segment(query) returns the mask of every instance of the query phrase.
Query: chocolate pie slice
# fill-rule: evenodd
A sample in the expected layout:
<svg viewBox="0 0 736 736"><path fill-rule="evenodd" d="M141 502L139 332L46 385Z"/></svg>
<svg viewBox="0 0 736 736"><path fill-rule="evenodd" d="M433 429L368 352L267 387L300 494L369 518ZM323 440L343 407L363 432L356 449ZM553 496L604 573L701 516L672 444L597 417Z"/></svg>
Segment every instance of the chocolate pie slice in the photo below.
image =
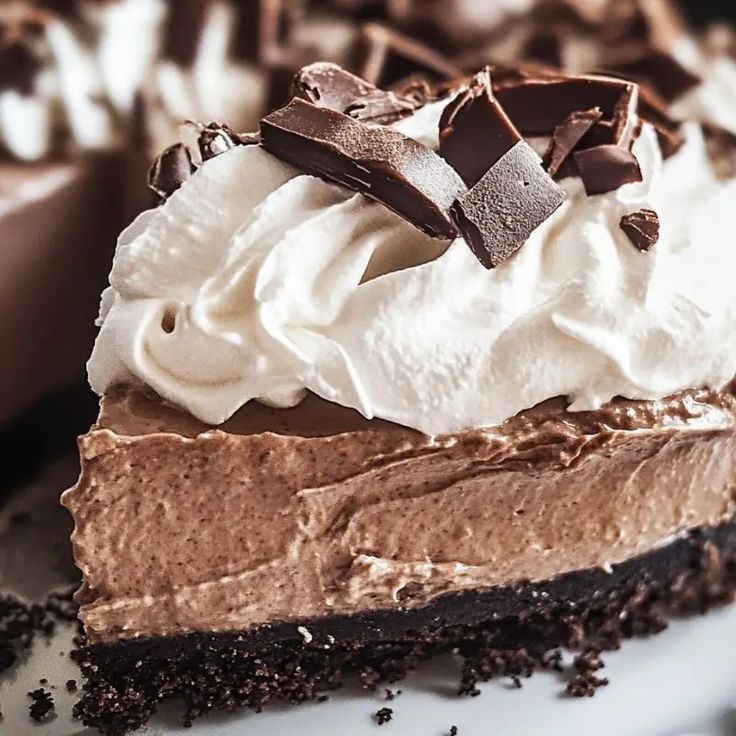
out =
<svg viewBox="0 0 736 736"><path fill-rule="evenodd" d="M164 698L183 698L186 722L212 709L261 708L269 702L313 700L356 670L366 684L402 677L422 659L451 650L462 655L461 692L474 692L476 681L547 666L559 646L606 648L629 636L658 631L667 615L724 601L736 584L736 346L736 311L731 280L734 180L719 177L698 124L678 125L633 82L610 76L479 72L422 101L383 90L334 66L320 64L297 75L294 100L261 120L259 135L242 136L221 125L202 126L196 154L170 149L154 168L151 183L167 199L123 232L102 304L99 335L88 367L92 386L102 396L99 422L80 440L81 478L62 500L75 520L74 552L85 581L77 596L88 645L78 654L87 682L76 713L84 723L116 735L143 725ZM600 680L574 679L569 692L583 695Z"/></svg>

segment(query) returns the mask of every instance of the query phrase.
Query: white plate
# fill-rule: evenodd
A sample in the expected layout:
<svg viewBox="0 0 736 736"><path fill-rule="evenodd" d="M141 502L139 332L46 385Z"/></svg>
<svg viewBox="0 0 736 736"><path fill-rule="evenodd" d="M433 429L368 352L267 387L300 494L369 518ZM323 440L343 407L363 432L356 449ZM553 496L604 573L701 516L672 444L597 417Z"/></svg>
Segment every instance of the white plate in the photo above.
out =
<svg viewBox="0 0 736 736"><path fill-rule="evenodd" d="M607 654L605 674L612 682L590 699L573 699L561 695L563 684L555 674L535 674L519 691L506 680L483 685L481 697L456 697L457 666L450 657L431 664L407 680L390 687L403 693L389 703L381 697L382 691L366 693L352 687L331 696L327 703L269 709L263 714L210 715L188 730L178 725L175 712L168 709L142 732L154 736L241 736L250 732L268 736L392 736L444 736L456 724L459 736L736 736L736 606L731 606L702 617L676 622L664 633L649 639L626 642L621 651ZM92 734L72 722L69 715L74 696L65 691L65 680L78 676L67 656L71 643L71 627L62 627L53 641L37 645L27 662L0 683L0 705L6 716L0 727L1 736L72 736ZM57 718L48 724L34 725L28 719L28 691L36 688L41 677L48 678L56 702ZM371 716L384 705L393 709L393 720L379 728ZM56 468L55 482L69 470ZM13 546L18 560L18 541Z"/></svg>

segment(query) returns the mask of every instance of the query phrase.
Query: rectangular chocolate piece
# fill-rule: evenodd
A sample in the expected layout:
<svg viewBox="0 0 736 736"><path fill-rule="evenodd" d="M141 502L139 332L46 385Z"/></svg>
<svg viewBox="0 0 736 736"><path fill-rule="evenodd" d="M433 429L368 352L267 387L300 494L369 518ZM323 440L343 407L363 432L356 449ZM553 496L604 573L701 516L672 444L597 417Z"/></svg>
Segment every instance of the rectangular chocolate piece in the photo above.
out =
<svg viewBox="0 0 736 736"><path fill-rule="evenodd" d="M362 123L342 113L319 107L296 97L285 107L272 113L261 121L261 143L271 153L308 173L337 182L379 201L431 236L444 239L456 238L457 229L450 217L449 211L453 201L466 192L467 188L458 174L435 152L392 128Z"/></svg>
<svg viewBox="0 0 736 736"><path fill-rule="evenodd" d="M439 153L460 175L468 186L474 186L497 161L522 139L519 133L503 109L492 96L490 68L486 68L473 77L472 82L447 105L440 120L440 140Z"/></svg>
<svg viewBox="0 0 736 736"><path fill-rule="evenodd" d="M483 266L487 268L496 267L521 247L535 229L551 215L564 201L565 193L542 168L538 156L526 142L521 141L503 156L468 193L459 197L452 207L452 215L466 241Z"/></svg>

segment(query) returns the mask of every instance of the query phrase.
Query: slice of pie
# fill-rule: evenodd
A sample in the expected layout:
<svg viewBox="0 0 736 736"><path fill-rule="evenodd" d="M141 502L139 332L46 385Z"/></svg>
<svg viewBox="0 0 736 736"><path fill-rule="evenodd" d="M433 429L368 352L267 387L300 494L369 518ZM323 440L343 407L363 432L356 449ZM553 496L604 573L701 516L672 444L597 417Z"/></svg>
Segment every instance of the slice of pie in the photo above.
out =
<svg viewBox="0 0 736 736"><path fill-rule="evenodd" d="M736 584L736 301L733 285L736 180L719 177L699 125L675 122L652 90L619 78L486 68L447 91L422 98L384 91L327 63L300 71L291 103L262 119L258 138L209 125L196 172L181 171L170 153L153 172L173 193L161 207L142 214L120 238L89 373L102 402L98 423L80 441L82 478L63 498L75 519L74 551L85 581L77 597L89 645L80 654L87 685L77 715L110 734L142 725L163 698L183 697L187 721L207 711L313 699L356 669L366 683L401 677L423 658L455 649L463 656L462 691L496 674L526 674L561 646L611 647L622 637L657 631L668 614L725 600ZM578 695L598 683L593 675L572 683Z"/></svg>

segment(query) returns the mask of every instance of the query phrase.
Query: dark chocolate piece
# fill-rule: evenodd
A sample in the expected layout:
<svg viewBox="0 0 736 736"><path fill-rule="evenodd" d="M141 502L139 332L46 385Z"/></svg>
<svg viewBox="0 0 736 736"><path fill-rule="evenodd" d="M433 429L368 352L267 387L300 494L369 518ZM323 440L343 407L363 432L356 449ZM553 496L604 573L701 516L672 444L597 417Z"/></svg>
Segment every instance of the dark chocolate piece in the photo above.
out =
<svg viewBox="0 0 736 736"><path fill-rule="evenodd" d="M392 128L365 124L337 111L319 107L296 97L285 107L272 113L261 121L261 143L271 153L309 173L340 183L379 201L431 236L445 239L457 236L457 230L449 215L451 203L467 190L457 173L435 152Z"/></svg>
<svg viewBox="0 0 736 736"><path fill-rule="evenodd" d="M602 117L602 112L598 107L587 110L575 111L569 114L565 120L554 129L550 143L543 160L549 174L554 178L578 144L588 132Z"/></svg>
<svg viewBox="0 0 736 736"><path fill-rule="evenodd" d="M451 210L453 218L470 248L484 267L490 268L496 267L519 249L537 227L548 218L564 201L565 193L543 169L537 155L526 142L520 141L513 146L483 177L468 193L458 197Z"/></svg>
<svg viewBox="0 0 736 736"><path fill-rule="evenodd" d="M32 95L35 80L42 67L41 60L34 50L45 31L48 15L31 7L20 6L17 13L12 13L9 19L0 20L0 90L11 89L25 95Z"/></svg>
<svg viewBox="0 0 736 736"><path fill-rule="evenodd" d="M170 196L190 177L195 170L189 150L184 144L178 143L167 148L154 162L149 172L148 179L149 188L164 199Z"/></svg>
<svg viewBox="0 0 736 736"><path fill-rule="evenodd" d="M292 85L292 97L298 97L319 106L345 113L358 120L383 124L389 124L409 115L416 109L417 105L408 100L402 99L392 91L384 91L343 69L338 65L326 62L318 62L302 68L295 76Z"/></svg>
<svg viewBox="0 0 736 736"><path fill-rule="evenodd" d="M381 87L388 87L417 73L434 80L451 80L462 76L462 69L428 46L377 23L368 23L362 29L356 49L354 63L350 65L357 70L361 77Z"/></svg>
<svg viewBox="0 0 736 736"><path fill-rule="evenodd" d="M495 163L521 140L521 136L493 96L491 85L490 68L486 68L474 76L470 84L445 107L439 123L440 133L439 154L459 173L465 183L470 187L474 186Z"/></svg>
<svg viewBox="0 0 736 736"><path fill-rule="evenodd" d="M685 68L670 54L654 49L648 49L645 53L629 60L620 62L612 66L612 71L634 80L648 83L666 100L670 102L681 96L698 85L702 81L699 77Z"/></svg>
<svg viewBox="0 0 736 736"><path fill-rule="evenodd" d="M639 87L638 112L641 121L649 123L655 128L663 157L668 158L676 153L684 143L684 138L680 130L680 123L669 115L667 103L647 84L641 83Z"/></svg>
<svg viewBox="0 0 736 736"><path fill-rule="evenodd" d="M736 135L714 123L703 123L702 126L707 152L711 161L719 176L729 178L736 176Z"/></svg>
<svg viewBox="0 0 736 736"><path fill-rule="evenodd" d="M602 194L613 191L626 184L642 181L641 171L635 156L629 151L616 145L608 144L582 150L574 153L574 159L588 195Z"/></svg>
<svg viewBox="0 0 736 736"><path fill-rule="evenodd" d="M642 251L648 251L655 245L659 237L659 219L657 213L650 209L642 209L622 217L620 221L620 227L635 247Z"/></svg>
<svg viewBox="0 0 736 736"><path fill-rule="evenodd" d="M589 145L600 145L604 143L619 143L624 132L627 128L637 84L609 77L588 75L551 78L527 78L494 84L494 92L498 101L524 137L551 135L555 128L563 123L571 113L598 107L602 113L602 120L588 133Z"/></svg>
<svg viewBox="0 0 736 736"><path fill-rule="evenodd" d="M212 123L201 127L198 139L198 145L202 161L206 161L219 155L237 146L244 145L254 144L258 142L257 136L236 134L229 126L219 123Z"/></svg>

